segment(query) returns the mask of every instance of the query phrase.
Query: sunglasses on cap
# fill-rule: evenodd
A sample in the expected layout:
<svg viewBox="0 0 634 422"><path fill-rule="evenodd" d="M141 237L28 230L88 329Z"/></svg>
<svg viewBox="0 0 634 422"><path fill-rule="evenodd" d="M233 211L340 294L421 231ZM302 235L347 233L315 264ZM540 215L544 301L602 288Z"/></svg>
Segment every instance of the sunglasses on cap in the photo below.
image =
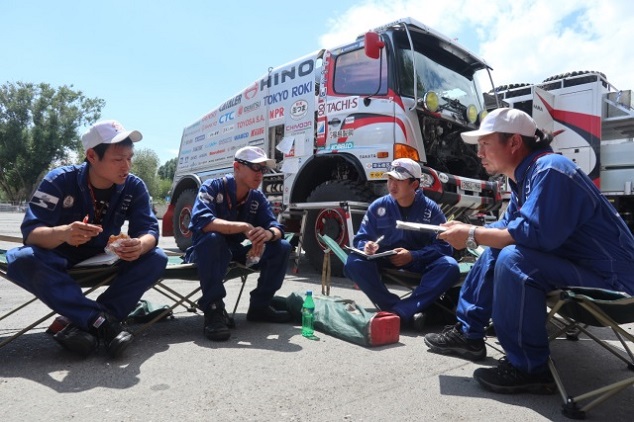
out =
<svg viewBox="0 0 634 422"><path fill-rule="evenodd" d="M390 172L393 171L400 174L406 173L405 174L409 175L410 178L416 179L416 178L410 171L403 167L399 166L391 166L389 170Z"/></svg>
<svg viewBox="0 0 634 422"><path fill-rule="evenodd" d="M268 167L264 165L256 163L252 163L241 159L235 159L235 161L246 166L251 170L255 172L259 172L266 173L270 170L269 169Z"/></svg>

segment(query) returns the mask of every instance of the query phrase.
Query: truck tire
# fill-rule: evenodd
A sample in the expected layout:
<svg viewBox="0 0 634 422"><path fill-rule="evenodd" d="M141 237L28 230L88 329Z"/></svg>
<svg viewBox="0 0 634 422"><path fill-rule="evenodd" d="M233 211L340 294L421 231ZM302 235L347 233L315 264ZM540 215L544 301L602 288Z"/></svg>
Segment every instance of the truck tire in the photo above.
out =
<svg viewBox="0 0 634 422"><path fill-rule="evenodd" d="M347 233L344 210L337 207L317 210L308 210L302 241L302 246L311 265L318 271L322 271L325 246L319 242L316 233L325 234L334 239L341 246L348 244L348 236L355 235ZM373 196L364 184L356 181L343 180L326 182L316 187L308 197L307 202L344 201L372 202ZM333 255L330 260L332 276L343 276L343 263ZM359 214L351 214L355 233L363 216Z"/></svg>
<svg viewBox="0 0 634 422"><path fill-rule="evenodd" d="M531 85L528 83L514 83L512 84L507 84L496 87L488 93L492 94L495 92L500 92L509 90L522 87L527 87Z"/></svg>
<svg viewBox="0 0 634 422"><path fill-rule="evenodd" d="M604 79L607 79L606 75L602 72L596 71L590 71L584 70L586 71L576 71L559 74L549 77L543 80L543 82L547 82L555 80L562 79L568 77L581 75L588 74L597 74L601 75Z"/></svg>
<svg viewBox="0 0 634 422"><path fill-rule="evenodd" d="M191 214L197 191L193 189L189 189L183 191L179 196L176 202L173 220L173 230L176 243L180 250L185 251L192 243L192 233L188 228L191 218Z"/></svg>

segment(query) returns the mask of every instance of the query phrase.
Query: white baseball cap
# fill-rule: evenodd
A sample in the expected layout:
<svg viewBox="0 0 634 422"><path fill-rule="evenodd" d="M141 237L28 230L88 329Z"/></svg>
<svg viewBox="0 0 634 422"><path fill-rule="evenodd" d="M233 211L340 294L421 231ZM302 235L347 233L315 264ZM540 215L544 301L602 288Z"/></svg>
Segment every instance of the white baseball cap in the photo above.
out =
<svg viewBox="0 0 634 422"><path fill-rule="evenodd" d="M267 167L271 168L275 167L275 159L269 159L263 149L253 146L246 146L236 151L235 156L236 161L240 160L245 161L250 163L263 164Z"/></svg>
<svg viewBox="0 0 634 422"><path fill-rule="evenodd" d="M468 144L477 144L479 139L484 136L494 133L502 133L519 134L523 136L534 137L537 129L535 121L526 113L518 109L504 108L499 108L488 114L481 122L479 129L472 131L468 131L461 134L463 141Z"/></svg>
<svg viewBox="0 0 634 422"><path fill-rule="evenodd" d="M390 176L394 178L399 180L403 180L412 178L416 179L420 179L422 173L420 165L415 161L411 159L407 158L400 158L392 161L390 170L382 175L385 177Z"/></svg>
<svg viewBox="0 0 634 422"><path fill-rule="evenodd" d="M114 144L122 141L129 137L133 143L142 140L142 135L138 130L126 131L125 129L118 121L112 120L106 120L98 122L91 126L87 132L83 134L81 140L85 151L100 144Z"/></svg>

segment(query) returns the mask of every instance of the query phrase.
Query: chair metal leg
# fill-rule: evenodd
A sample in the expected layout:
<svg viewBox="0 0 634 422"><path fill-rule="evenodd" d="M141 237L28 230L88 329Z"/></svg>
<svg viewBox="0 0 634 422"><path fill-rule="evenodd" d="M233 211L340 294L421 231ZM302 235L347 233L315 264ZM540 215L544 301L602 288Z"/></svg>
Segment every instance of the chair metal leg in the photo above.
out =
<svg viewBox="0 0 634 422"><path fill-rule="evenodd" d="M182 305L187 311L192 312L196 312L197 308L197 304L189 299L193 295L191 294L184 296L178 292L168 286L162 282L158 282L157 284L153 286L153 289L166 297L171 300L178 303L178 305ZM200 287L198 287L193 293L200 291ZM187 306L183 304L187 302Z"/></svg>
<svg viewBox="0 0 634 422"><path fill-rule="evenodd" d="M20 310L29 305L37 300L37 297L33 297L33 298L23 304L12 310L8 312L0 317L0 321L4 319Z"/></svg>
<svg viewBox="0 0 634 422"><path fill-rule="evenodd" d="M234 307L232 314L232 318L235 318L235 314L241 298L244 289L246 284L246 282L248 275L242 275L240 276L241 282L241 287L236 301Z"/></svg>
<svg viewBox="0 0 634 422"><path fill-rule="evenodd" d="M0 349L22 335L48 319L53 316L56 312L49 312L48 314L29 325L16 333L10 337L0 342ZM89 294L98 288L112 281L116 276L116 274L112 274L101 281L84 292L84 296ZM23 308L34 301L38 298L35 298L30 300L16 309L16 311ZM14 311L10 312L13 313Z"/></svg>
<svg viewBox="0 0 634 422"><path fill-rule="evenodd" d="M188 294L184 296L177 294L180 298L175 303L155 317L133 332L134 335L137 335L148 329L153 324L163 318L171 312L177 307L181 305L185 302L192 303L189 299L202 289L199 286Z"/></svg>

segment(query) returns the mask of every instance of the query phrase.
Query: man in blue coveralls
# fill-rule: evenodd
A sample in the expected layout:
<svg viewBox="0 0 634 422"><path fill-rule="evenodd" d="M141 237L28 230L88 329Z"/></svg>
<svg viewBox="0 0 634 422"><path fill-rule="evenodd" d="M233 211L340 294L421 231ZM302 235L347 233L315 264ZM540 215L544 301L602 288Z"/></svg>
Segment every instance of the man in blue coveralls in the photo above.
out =
<svg viewBox="0 0 634 422"><path fill-rule="evenodd" d="M438 225L447 221L445 216L437 204L425 196L420 188L421 168L418 163L408 158L401 158L393 161L390 170L385 173L389 194L375 200L368 208L353 242L355 247L370 255L385 250L393 250L397 253L388 257L371 259L352 253L348 257L344 270L345 275L356 283L363 292L382 310L392 312L400 317L402 325L420 331L424 328L425 315L424 311L439 297L459 281L460 273L458 264L452 256L453 248L446 242L437 238L435 233L396 229L396 220L419 223ZM402 269L422 275L419 285L408 298L401 299L395 294L390 292L381 280L380 269L385 267Z"/></svg>
<svg viewBox="0 0 634 422"><path fill-rule="evenodd" d="M116 120L97 122L81 137L86 156L84 164L61 167L53 170L44 177L29 203L21 228L25 246L7 251L8 275L11 280L36 296L54 311L70 320L70 324L53 336L64 348L86 357L97 348L100 339L111 357L119 357L132 340L132 336L120 323L135 307L145 291L161 277L167 262L167 256L157 246L159 232L157 219L151 211L148 191L143 181L129 173L133 154L133 143L143 139L139 131L126 131ZM119 257L117 277L95 301L85 297L80 287L66 271L79 262L103 252L111 235L119 235L125 220L129 221L129 239L123 240L115 252Z"/></svg>
<svg viewBox="0 0 634 422"><path fill-rule="evenodd" d="M500 174L508 177L512 192L510 203L502 219L483 228L455 222L447 223L448 230L438 235L456 248L488 246L472 268L462 287L457 312L458 324L439 334L427 334L423 340L431 350L440 353L458 355L471 360L483 359L486 355L484 339L486 327L492 317L498 339L507 355L499 361L498 368L479 368L473 376L485 389L502 393L532 392L541 394L554 392L556 387L548 367L549 343L546 328L546 299L549 292L565 286L581 286L614 290L634 294L634 238L621 217L583 171L568 158L554 153L550 145L553 137L538 130L531 116L519 110L503 108L492 111L483 121L478 130L462 133L465 143L478 144L478 155L489 175Z"/></svg>
<svg viewBox="0 0 634 422"><path fill-rule="evenodd" d="M197 263L202 292L202 296L198 304L205 314L204 335L212 341L227 341L230 337L230 327L234 326L233 320L227 314L223 300L226 294L223 282L229 264L232 260L245 263L247 256L260 257L259 262L253 266L260 270L257 286L251 293L250 305L246 320L281 323L290 321L291 317L288 311L276 309L270 304L274 294L281 286L286 273L291 246L284 238L283 227L277 222L267 199L258 188L262 182L263 174L275 165L275 159L269 159L260 147L248 146L236 151L233 164L233 173L220 178L206 180L200 188L194 204L189 229L193 232L192 245L186 252L185 261Z"/></svg>

